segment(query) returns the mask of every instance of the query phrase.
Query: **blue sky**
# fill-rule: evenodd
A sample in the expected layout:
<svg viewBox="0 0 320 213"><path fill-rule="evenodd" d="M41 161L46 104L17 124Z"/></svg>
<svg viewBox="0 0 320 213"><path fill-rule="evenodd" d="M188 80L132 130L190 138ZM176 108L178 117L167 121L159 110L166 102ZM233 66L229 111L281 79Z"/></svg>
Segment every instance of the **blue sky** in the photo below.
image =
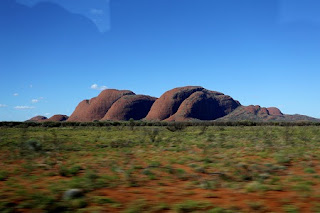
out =
<svg viewBox="0 0 320 213"><path fill-rule="evenodd" d="M315 0L147 0L12 0L0 0L0 120L13 120L22 121L37 115L71 114L81 100L94 97L104 88L129 89L138 94L145 94L158 97L164 92L175 87L189 85L197 85L227 94L240 101L244 105L256 104L267 107L277 106L286 114L298 113L320 118L319 72L320 64L320 2Z"/></svg>

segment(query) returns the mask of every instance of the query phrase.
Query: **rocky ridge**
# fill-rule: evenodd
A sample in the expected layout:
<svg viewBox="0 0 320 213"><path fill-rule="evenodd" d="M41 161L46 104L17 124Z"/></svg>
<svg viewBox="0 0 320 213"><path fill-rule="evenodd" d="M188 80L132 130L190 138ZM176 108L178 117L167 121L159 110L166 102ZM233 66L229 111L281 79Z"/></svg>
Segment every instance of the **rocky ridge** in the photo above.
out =
<svg viewBox="0 0 320 213"><path fill-rule="evenodd" d="M214 120L221 121L241 121L245 120L254 121L311 121L320 122L318 119L302 115L289 115L283 114L277 107L262 107L258 105L242 106L239 101L235 100L231 97L220 92L208 90L199 86L186 86L172 89L166 92L159 98L143 95L137 95L133 92L129 90L124 90L108 89L104 90L96 97L86 100L80 102L70 117L63 115L55 115L48 119L43 116L37 116L30 119L30 121L40 122L45 121L70 121L81 122L104 121L125 121L131 119L137 120L154 121L210 121Z"/></svg>

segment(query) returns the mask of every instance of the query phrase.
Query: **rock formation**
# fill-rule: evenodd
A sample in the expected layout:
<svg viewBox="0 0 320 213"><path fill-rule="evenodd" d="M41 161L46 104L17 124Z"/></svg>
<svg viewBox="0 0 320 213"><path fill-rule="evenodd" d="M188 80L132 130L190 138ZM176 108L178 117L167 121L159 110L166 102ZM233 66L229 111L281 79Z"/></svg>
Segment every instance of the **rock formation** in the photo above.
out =
<svg viewBox="0 0 320 213"><path fill-rule="evenodd" d="M166 119L175 114L182 102L187 98L194 92L203 90L205 88L194 86L187 86L185 87L181 87L170 90L166 92L158 99L155 102L151 108L150 111L146 117L146 120L152 121L156 120L158 121Z"/></svg>
<svg viewBox="0 0 320 213"><path fill-rule="evenodd" d="M267 108L267 109L270 115L278 116L282 116L283 114L278 108L274 107L271 107Z"/></svg>
<svg viewBox="0 0 320 213"><path fill-rule="evenodd" d="M234 100L229 96L224 95L223 93L212 91L207 90L201 87L182 87L180 88L176 88L165 93L155 102L145 120L156 121L162 120L171 121L178 121L195 120L193 119L202 120L214 120L218 118L222 117L228 114L241 105L239 102Z"/></svg>
<svg viewBox="0 0 320 213"><path fill-rule="evenodd" d="M114 103L123 96L128 95L134 95L133 91L125 90L106 89L101 92L98 96L89 100L85 100L79 103L75 110L69 118L68 121L73 121L88 122L102 119Z"/></svg>
<svg viewBox="0 0 320 213"><path fill-rule="evenodd" d="M256 115L267 116L283 116L283 114L278 108L274 107L267 108L259 106L260 105L252 105L244 107L244 110L249 113Z"/></svg>
<svg viewBox="0 0 320 213"><path fill-rule="evenodd" d="M122 97L114 103L103 118L102 120L114 120L118 121L123 120L129 120L131 117L135 120L139 120L145 118L151 107L156 100L156 98L144 95L127 95Z"/></svg>
<svg viewBox="0 0 320 213"><path fill-rule="evenodd" d="M269 108L261 107L258 105L251 105L249 106L241 106L229 114L223 117L218 119L217 121L284 121L288 122L292 121L296 122L297 121L306 121L319 122L320 120L318 119L302 115L287 115L282 113L278 108L272 107Z"/></svg>
<svg viewBox="0 0 320 213"><path fill-rule="evenodd" d="M56 114L58 115L53 115L53 116L46 120L47 121L59 122L66 121L69 117L66 115Z"/></svg>
<svg viewBox="0 0 320 213"><path fill-rule="evenodd" d="M262 121L267 121L278 120L284 118L284 116L280 110L274 107L268 108L262 107L258 105L251 105L247 106L242 106L238 108L231 113L224 117L218 120L233 120L237 121L241 120Z"/></svg>
<svg viewBox="0 0 320 213"><path fill-rule="evenodd" d="M33 117L27 121L35 122L39 122L46 121L48 118L44 116L39 115L34 117Z"/></svg>
<svg viewBox="0 0 320 213"><path fill-rule="evenodd" d="M137 120L156 121L181 121L204 120L231 121L249 120L254 121L296 121L300 120L313 121L320 121L317 119L300 115L285 115L277 108L273 107L267 108L257 105L243 106L231 97L222 93L208 90L199 86L186 86L172 89L166 92L158 99L144 95L137 95L131 91L127 90L122 90L108 89L103 91L96 97L89 100L85 100L79 103L75 110L67 121L89 122L97 120L111 120L116 121L133 119ZM41 120L46 118L32 118L37 120Z"/></svg>

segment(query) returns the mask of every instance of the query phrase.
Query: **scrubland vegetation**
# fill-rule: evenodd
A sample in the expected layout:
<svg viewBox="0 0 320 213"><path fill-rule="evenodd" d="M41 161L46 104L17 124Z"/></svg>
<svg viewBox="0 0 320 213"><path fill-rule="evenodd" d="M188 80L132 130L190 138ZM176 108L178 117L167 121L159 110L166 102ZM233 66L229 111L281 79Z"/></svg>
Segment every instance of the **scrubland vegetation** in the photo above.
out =
<svg viewBox="0 0 320 213"><path fill-rule="evenodd" d="M294 212L320 212L320 127L316 125L302 126L282 125L252 125L248 126L234 125L225 126L201 125L186 126L182 123L173 125L139 125L134 121L112 125L102 125L98 122L83 126L66 124L38 124L34 125L22 123L8 127L7 123L0 128L0 212L165 212Z"/></svg>

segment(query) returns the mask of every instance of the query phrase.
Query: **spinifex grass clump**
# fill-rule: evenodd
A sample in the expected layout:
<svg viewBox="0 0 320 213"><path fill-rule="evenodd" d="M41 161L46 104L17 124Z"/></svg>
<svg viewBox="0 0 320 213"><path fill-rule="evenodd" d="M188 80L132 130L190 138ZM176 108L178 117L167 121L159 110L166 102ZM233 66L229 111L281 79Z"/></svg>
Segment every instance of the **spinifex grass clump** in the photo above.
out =
<svg viewBox="0 0 320 213"><path fill-rule="evenodd" d="M43 148L42 144L39 140L32 138L22 142L18 145L19 151L19 153L21 157L37 157L35 156L41 154Z"/></svg>
<svg viewBox="0 0 320 213"><path fill-rule="evenodd" d="M82 170L84 169L81 166L77 165L75 165L69 168L63 165L59 167L59 174L62 176L75 176Z"/></svg>
<svg viewBox="0 0 320 213"><path fill-rule="evenodd" d="M171 124L170 124L166 127L168 130L172 132L181 131L185 129L187 127L185 123L181 122L175 122Z"/></svg>
<svg viewBox="0 0 320 213"><path fill-rule="evenodd" d="M153 129L148 129L146 132L146 134L150 140L151 144L152 143L159 141L158 138L159 140L159 129L157 128L151 128Z"/></svg>
<svg viewBox="0 0 320 213"><path fill-rule="evenodd" d="M174 210L178 213L193 212L203 210L201 211L208 209L208 208L213 205L209 202L205 202L197 201L188 200L182 203L177 204L174 206Z"/></svg>
<svg viewBox="0 0 320 213"><path fill-rule="evenodd" d="M4 181L5 180L9 177L9 173L5 171L0 171L0 181Z"/></svg>

